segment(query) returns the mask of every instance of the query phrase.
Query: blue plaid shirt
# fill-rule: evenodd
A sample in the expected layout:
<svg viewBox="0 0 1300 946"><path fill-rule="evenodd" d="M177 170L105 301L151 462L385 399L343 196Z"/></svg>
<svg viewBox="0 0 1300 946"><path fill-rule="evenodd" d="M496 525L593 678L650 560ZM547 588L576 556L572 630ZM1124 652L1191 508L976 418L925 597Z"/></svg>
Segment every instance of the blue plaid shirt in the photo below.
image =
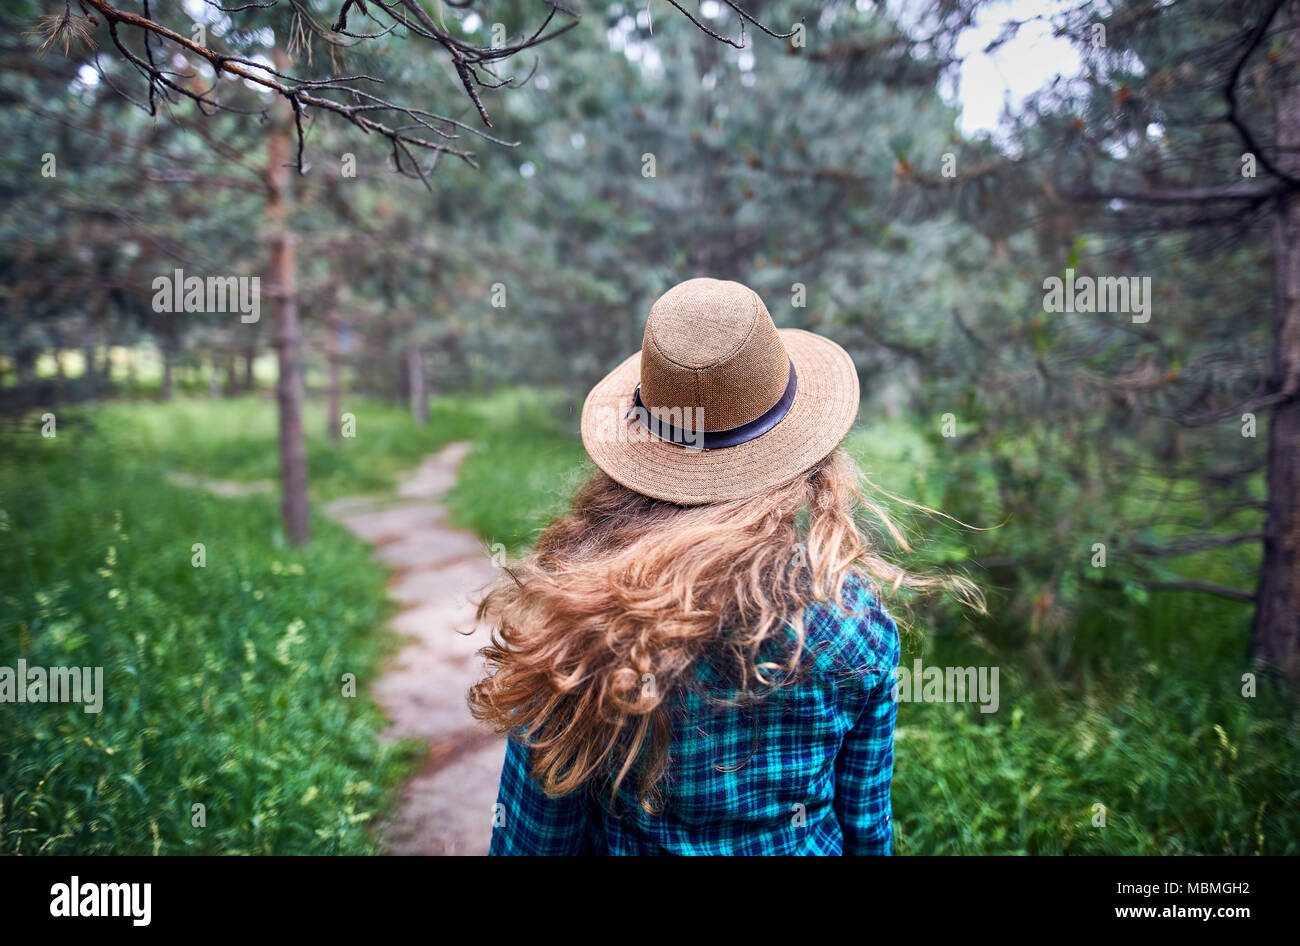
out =
<svg viewBox="0 0 1300 946"><path fill-rule="evenodd" d="M528 774L528 748L512 737L501 774L491 855L659 854L890 855L892 822L890 794L896 713L891 672L899 664L900 644L896 626L864 582L854 577L844 583L844 609L814 602L806 611L803 671L794 682L765 691L760 699L734 705L745 693L727 683L725 674L705 660L696 666L697 685L671 697L672 740L660 814L647 814L624 785L614 814L606 792L580 791L558 799L548 798Z"/></svg>

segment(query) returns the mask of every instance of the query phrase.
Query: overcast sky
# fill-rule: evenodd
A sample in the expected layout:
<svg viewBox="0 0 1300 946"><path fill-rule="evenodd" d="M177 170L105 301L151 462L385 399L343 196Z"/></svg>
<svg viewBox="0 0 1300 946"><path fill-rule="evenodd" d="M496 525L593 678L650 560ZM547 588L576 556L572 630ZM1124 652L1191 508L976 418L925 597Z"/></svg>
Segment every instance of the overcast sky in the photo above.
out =
<svg viewBox="0 0 1300 946"><path fill-rule="evenodd" d="M978 23L958 40L958 54L966 57L961 68L957 100L961 108L960 129L967 134L996 128L999 113L1008 100L1013 108L1026 97L1044 86L1059 74L1074 75L1080 68L1079 56L1069 40L1054 36L1051 26L1045 21L1028 22L1015 37L990 55L983 54L981 49L999 34L1002 25L1009 20L1023 20L1062 8L1060 0L1005 0L982 10Z"/></svg>

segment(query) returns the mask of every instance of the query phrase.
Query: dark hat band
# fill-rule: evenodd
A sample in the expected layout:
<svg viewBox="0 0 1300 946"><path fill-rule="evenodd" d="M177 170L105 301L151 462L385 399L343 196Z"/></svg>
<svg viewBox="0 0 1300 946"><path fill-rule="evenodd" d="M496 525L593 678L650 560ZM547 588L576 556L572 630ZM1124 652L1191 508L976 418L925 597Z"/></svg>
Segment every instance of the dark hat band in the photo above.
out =
<svg viewBox="0 0 1300 946"><path fill-rule="evenodd" d="M697 449L712 450L736 446L753 440L770 431L786 416L794 402L797 389L797 373L791 359L787 387L776 403L756 419L735 427L713 431L689 430L675 426L656 417L641 399L639 382L634 390L633 407L629 412L629 417L635 412L640 423L661 439L683 446Z"/></svg>

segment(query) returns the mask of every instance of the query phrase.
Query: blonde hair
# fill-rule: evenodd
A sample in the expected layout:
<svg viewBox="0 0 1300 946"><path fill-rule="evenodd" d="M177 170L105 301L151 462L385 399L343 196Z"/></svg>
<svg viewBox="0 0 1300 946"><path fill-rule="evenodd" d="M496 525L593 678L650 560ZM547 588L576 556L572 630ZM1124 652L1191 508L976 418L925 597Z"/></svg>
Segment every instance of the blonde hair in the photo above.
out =
<svg viewBox="0 0 1300 946"><path fill-rule="evenodd" d="M501 732L527 731L534 778L549 796L565 796L597 777L608 778L613 796L630 772L637 773L637 796L646 810L654 810L656 787L667 770L670 726L665 700L689 681L689 672L703 655L734 664L744 688L771 685L772 664L759 661L760 647L788 626L798 641L785 667L793 671L803 645L803 610L812 600L840 604L845 580L855 569L879 588L923 590L945 586L978 611L984 609L978 588L961 577L910 574L868 545L854 515L862 511L906 550L906 541L883 507L866 495L857 466L841 448L797 478L750 498L687 508L641 495L598 473L577 492L570 509L543 532L533 552L485 595L477 617L493 625L491 643L480 651L490 671L468 693L472 713Z"/></svg>

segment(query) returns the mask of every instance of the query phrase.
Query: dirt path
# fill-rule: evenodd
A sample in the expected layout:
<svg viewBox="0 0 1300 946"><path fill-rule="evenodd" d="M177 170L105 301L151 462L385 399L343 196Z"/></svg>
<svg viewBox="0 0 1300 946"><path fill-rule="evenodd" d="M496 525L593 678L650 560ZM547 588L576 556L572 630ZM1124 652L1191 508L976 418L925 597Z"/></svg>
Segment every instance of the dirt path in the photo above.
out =
<svg viewBox="0 0 1300 946"><path fill-rule="evenodd" d="M505 742L472 719L465 702L466 689L481 675L481 662L475 653L485 640L485 634L464 635L473 626L473 608L468 597L499 576L481 542L470 533L448 526L439 500L454 484L457 470L470 445L454 443L430 458L400 483L396 497L363 497L331 501L324 510L361 538L376 545L376 557L395 570L389 593L403 606L391 626L408 641L390 660L370 691L392 723L384 738L418 737L429 745L428 761L400 792L392 818L382 829L383 846L393 854L487 854L497 785Z"/></svg>

